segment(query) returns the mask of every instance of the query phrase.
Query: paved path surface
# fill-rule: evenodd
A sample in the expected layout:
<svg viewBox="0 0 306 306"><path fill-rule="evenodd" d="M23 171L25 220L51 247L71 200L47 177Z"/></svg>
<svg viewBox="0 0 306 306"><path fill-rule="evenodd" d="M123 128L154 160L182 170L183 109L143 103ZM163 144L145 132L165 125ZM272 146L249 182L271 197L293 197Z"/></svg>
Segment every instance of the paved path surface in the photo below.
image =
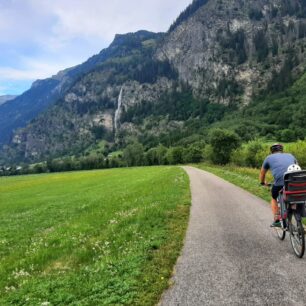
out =
<svg viewBox="0 0 306 306"><path fill-rule="evenodd" d="M192 199L191 218L182 255L178 261L173 279L173 285L164 295L161 302L161 306L182 305L188 305L192 306L203 305L306 305L306 259L297 259L293 253L288 236L283 243L275 237L273 232L269 227L272 218L270 209L266 202L213 175L191 167L184 167L191 179Z"/></svg>

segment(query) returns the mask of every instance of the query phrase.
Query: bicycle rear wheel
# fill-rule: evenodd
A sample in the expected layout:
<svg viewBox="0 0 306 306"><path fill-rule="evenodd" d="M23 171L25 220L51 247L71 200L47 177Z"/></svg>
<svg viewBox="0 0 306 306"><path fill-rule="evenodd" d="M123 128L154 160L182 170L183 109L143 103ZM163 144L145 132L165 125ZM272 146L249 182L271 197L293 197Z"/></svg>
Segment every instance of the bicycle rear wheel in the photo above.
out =
<svg viewBox="0 0 306 306"><path fill-rule="evenodd" d="M275 232L277 237L281 240L284 240L286 235L286 232L284 228L282 227L274 227L274 232Z"/></svg>
<svg viewBox="0 0 306 306"><path fill-rule="evenodd" d="M290 241L295 254L298 258L302 258L304 254L305 250L305 233L304 228L301 221L301 217L297 212L293 213L289 221L289 223Z"/></svg>

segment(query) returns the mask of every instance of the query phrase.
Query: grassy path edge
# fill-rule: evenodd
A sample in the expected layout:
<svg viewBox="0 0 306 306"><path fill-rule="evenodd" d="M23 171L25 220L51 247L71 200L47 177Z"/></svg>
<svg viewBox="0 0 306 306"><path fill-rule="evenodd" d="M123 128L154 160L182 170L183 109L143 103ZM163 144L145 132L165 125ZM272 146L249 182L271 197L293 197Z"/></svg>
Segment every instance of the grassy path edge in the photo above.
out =
<svg viewBox="0 0 306 306"><path fill-rule="evenodd" d="M259 197L266 201L268 206L271 199L271 195L270 190L259 185L259 179L258 181L259 173L260 169L239 167L231 165L222 166L218 166L204 163L205 164L197 164L192 166L209 172L214 174L227 181L234 184L234 185L238 186L254 195ZM268 175L268 181L272 182L272 178L271 175ZM304 218L303 222L306 226L306 218Z"/></svg>
<svg viewBox="0 0 306 306"><path fill-rule="evenodd" d="M230 165L223 166L219 166L207 164L203 163L204 164L200 164L192 165L198 168L209 172L214 174L230 182L259 197L268 202L269 202L271 197L268 189L260 186L258 178L260 169L238 167ZM272 181L272 177L268 177L268 181Z"/></svg>

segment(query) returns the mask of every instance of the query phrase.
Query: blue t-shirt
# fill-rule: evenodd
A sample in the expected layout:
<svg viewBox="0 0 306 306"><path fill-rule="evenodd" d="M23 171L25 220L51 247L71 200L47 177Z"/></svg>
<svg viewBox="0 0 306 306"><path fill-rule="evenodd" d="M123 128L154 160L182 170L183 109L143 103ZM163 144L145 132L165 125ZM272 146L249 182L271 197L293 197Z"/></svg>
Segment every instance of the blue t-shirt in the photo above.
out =
<svg viewBox="0 0 306 306"><path fill-rule="evenodd" d="M274 185L277 186L283 186L284 184L284 179L283 177L289 166L297 163L296 159L292 154L286 153L276 153L269 155L265 160L263 164L263 168L267 170L269 170L270 169L274 178Z"/></svg>

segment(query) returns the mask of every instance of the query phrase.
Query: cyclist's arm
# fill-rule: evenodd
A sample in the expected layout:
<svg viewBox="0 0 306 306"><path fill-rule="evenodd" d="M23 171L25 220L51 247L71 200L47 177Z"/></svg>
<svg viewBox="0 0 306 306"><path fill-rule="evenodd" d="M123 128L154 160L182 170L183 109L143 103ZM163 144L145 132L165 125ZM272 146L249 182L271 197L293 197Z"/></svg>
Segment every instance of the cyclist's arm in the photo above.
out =
<svg viewBox="0 0 306 306"><path fill-rule="evenodd" d="M264 185L266 184L265 178L266 176L266 174L268 170L263 167L262 166L260 173L259 179L261 184Z"/></svg>
<svg viewBox="0 0 306 306"><path fill-rule="evenodd" d="M266 179L266 174L270 167L269 161L269 157L268 157L264 160L260 173L259 178L260 182L262 185L266 185L266 184L265 177Z"/></svg>

